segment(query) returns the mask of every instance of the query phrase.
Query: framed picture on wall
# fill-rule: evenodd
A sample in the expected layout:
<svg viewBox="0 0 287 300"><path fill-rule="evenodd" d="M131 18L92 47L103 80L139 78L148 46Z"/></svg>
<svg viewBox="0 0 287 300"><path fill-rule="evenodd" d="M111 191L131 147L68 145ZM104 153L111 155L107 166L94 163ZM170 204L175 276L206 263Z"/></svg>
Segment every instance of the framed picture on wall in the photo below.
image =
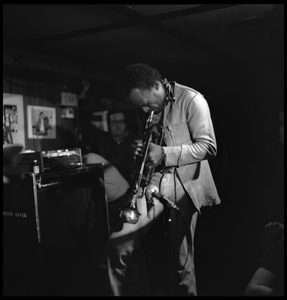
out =
<svg viewBox="0 0 287 300"><path fill-rule="evenodd" d="M25 147L25 130L24 121L23 100L23 96L21 95L15 94L3 93L3 145L20 143Z"/></svg>
<svg viewBox="0 0 287 300"><path fill-rule="evenodd" d="M28 134L28 139L56 139L56 108L52 107L41 106L27 105L27 112Z"/></svg>

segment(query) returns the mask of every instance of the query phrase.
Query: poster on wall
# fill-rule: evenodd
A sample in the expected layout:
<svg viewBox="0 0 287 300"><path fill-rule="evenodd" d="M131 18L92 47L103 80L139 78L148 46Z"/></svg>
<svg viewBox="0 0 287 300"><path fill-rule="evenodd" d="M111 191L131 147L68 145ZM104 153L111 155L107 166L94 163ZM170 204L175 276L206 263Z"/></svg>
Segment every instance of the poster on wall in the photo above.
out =
<svg viewBox="0 0 287 300"><path fill-rule="evenodd" d="M50 107L40 106L28 105L27 107L28 139L56 139L56 108Z"/></svg>
<svg viewBox="0 0 287 300"><path fill-rule="evenodd" d="M23 99L22 95L15 94L3 93L3 145L14 144L20 143L25 147L25 131L24 120Z"/></svg>

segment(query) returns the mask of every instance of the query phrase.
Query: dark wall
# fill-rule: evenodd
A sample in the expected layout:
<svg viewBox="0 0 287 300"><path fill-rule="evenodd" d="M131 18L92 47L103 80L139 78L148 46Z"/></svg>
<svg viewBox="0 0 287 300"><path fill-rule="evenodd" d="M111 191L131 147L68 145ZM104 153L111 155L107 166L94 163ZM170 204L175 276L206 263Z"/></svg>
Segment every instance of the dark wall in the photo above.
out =
<svg viewBox="0 0 287 300"><path fill-rule="evenodd" d="M81 81L75 82L72 81L65 85L64 76L60 84L58 79L44 81L44 79L36 80L29 80L21 78L21 74L20 73L13 77L9 77L4 71L3 78L3 93L18 94L23 95L24 124L25 128L25 149L29 149L37 151L42 151L69 148L73 148L78 146L77 135L78 122L77 117L77 107L76 110L76 114L74 119L61 118L63 108L60 104L60 92L67 92L79 94L82 88ZM34 139L28 138L28 133L27 106L31 105L56 108L56 139ZM100 100L103 98L111 97L110 92L104 92L111 90L106 88L104 84L91 81L90 84L91 88L87 94L93 103L92 108L95 112L104 108Z"/></svg>
<svg viewBox="0 0 287 300"><path fill-rule="evenodd" d="M218 296L223 295L242 296L246 287L256 268L261 249L260 235L266 223L277 221L284 223L284 144L280 130L285 126L279 115L283 110L283 71L282 60L274 57L274 60L260 64L249 63L243 63L227 70L224 76L219 77L224 81L215 88L205 88L206 81L198 82L199 89L206 97L210 105L218 143L218 155L210 163L222 202L221 206L210 208L204 208L198 222L196 237L195 255L199 294L207 296Z"/></svg>
<svg viewBox="0 0 287 300"><path fill-rule="evenodd" d="M3 93L19 94L23 96L24 123L25 129L25 149L29 149L37 151L41 151L73 147L75 144L75 137L74 133L75 123L75 119L61 119L61 109L58 105L60 102L60 94L62 86L56 84L52 84L48 82L40 82L14 78L7 78L4 73L3 86ZM52 107L56 108L56 139L28 139L28 131L27 108L28 105L42 106L47 107Z"/></svg>

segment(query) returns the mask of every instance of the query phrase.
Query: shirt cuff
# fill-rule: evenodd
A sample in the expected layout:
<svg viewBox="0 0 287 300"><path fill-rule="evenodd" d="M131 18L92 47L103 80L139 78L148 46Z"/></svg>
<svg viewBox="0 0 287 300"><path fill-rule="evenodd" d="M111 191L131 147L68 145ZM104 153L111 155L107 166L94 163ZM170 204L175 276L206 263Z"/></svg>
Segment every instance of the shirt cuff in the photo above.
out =
<svg viewBox="0 0 287 300"><path fill-rule="evenodd" d="M168 167L177 167L178 165L178 160L180 156L181 152L181 146L175 146L171 147L163 147L163 150L165 154L165 160L164 158L165 166Z"/></svg>

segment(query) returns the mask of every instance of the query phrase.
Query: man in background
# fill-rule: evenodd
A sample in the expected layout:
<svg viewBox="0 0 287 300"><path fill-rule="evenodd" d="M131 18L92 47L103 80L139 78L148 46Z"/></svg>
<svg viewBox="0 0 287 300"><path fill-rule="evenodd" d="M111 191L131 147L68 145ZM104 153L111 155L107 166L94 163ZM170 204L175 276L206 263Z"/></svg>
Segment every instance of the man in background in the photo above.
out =
<svg viewBox="0 0 287 300"><path fill-rule="evenodd" d="M90 86L86 83L85 83L82 92L79 97L79 120L84 142L86 146L84 150L82 148L83 154L91 153L95 153L101 156L110 163L115 166L120 173L130 185L132 185L136 166L133 155L132 143L137 139L137 135L130 131L128 127L127 117L125 111L117 110L112 110L108 111L107 120L108 132L99 129L91 123L93 110L92 112L88 107L85 96Z"/></svg>
<svg viewBox="0 0 287 300"><path fill-rule="evenodd" d="M244 296L284 296L284 228L284 224L277 222L271 222L265 225L262 231L261 240L263 246L261 255L258 262L258 267L247 286L245 291Z"/></svg>
<svg viewBox="0 0 287 300"><path fill-rule="evenodd" d="M108 128L108 132L99 129L91 123L92 115L93 111L90 111L85 101L87 92L89 89L89 82L83 82L83 89L79 96L79 119L85 145L88 145L83 150L83 161L85 164L104 163L104 175L106 192L108 204L110 228L112 233L114 227L118 222L120 214L120 209L128 200L130 188L132 187L136 170L136 163L133 157L133 152L132 145L137 136L129 130L125 112L120 110L110 110L107 116Z"/></svg>

